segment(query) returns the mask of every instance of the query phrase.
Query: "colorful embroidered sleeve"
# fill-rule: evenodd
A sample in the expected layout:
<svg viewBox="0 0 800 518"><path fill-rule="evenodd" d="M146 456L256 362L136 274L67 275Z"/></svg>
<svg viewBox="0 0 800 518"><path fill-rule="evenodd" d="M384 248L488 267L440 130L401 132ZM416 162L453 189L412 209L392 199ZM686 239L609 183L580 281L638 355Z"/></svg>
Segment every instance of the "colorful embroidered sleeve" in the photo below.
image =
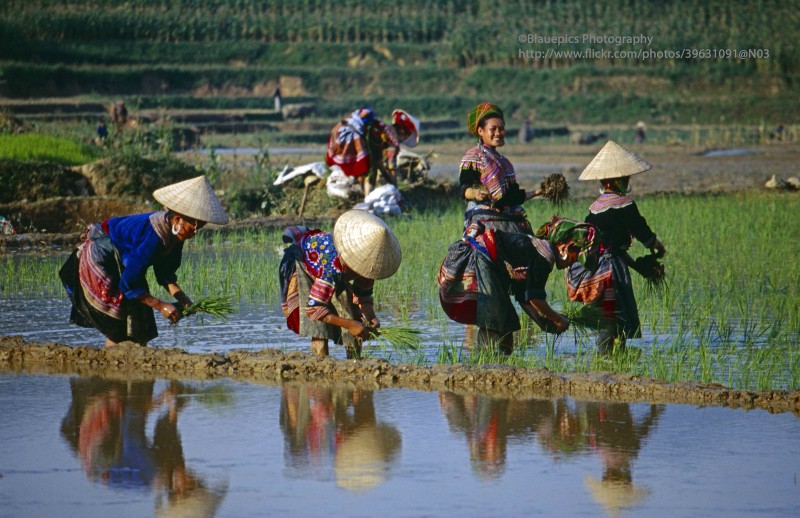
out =
<svg viewBox="0 0 800 518"><path fill-rule="evenodd" d="M481 169L481 164L479 152L479 148L477 146L468 150L463 157L460 164L460 170L459 183L462 195L463 196L466 189L475 186L480 185Z"/></svg>

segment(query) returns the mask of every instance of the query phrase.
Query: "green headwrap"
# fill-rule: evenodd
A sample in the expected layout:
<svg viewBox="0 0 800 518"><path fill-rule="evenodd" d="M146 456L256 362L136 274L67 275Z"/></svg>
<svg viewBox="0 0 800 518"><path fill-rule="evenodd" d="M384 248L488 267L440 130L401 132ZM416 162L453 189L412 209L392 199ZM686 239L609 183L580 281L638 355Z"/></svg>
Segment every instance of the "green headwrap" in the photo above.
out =
<svg viewBox="0 0 800 518"><path fill-rule="evenodd" d="M559 244L565 244L578 248L579 252L578 260L582 264L586 265L588 259L596 254L599 242L596 242L596 231L594 227L587 223L553 216L551 220L538 228L534 234L538 238L544 239L554 245Z"/></svg>
<svg viewBox="0 0 800 518"><path fill-rule="evenodd" d="M486 102L478 105L468 114L467 121L468 130L472 135L477 137L478 124L480 120L488 116L494 116L504 120L504 116L502 111L497 105Z"/></svg>

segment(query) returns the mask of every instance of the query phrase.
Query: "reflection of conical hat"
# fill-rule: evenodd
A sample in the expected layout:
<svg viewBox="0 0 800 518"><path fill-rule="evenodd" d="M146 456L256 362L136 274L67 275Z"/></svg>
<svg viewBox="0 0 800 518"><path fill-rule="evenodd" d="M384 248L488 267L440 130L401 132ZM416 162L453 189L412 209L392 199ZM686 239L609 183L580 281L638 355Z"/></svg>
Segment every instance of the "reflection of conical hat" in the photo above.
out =
<svg viewBox="0 0 800 518"><path fill-rule="evenodd" d="M394 428L384 425L378 425L359 429L340 443L336 452L334 466L337 486L353 491L363 491L373 488L384 481L389 468L389 462L400 445L400 435Z"/></svg>
<svg viewBox="0 0 800 518"><path fill-rule="evenodd" d="M211 518L215 515L227 491L227 483L218 488L212 489L201 486L179 495L160 495L156 502L155 517L160 518Z"/></svg>
<svg viewBox="0 0 800 518"><path fill-rule="evenodd" d="M591 492L595 501L601 505L609 515L614 516L618 515L621 509L632 507L636 505L649 495L650 491L647 487L636 486L629 482L615 481L603 481L590 477L585 477L584 481Z"/></svg>
<svg viewBox="0 0 800 518"><path fill-rule="evenodd" d="M389 277L395 273L399 267L402 257L399 242L385 222L376 216L368 212L360 210L350 210L339 217L335 224L333 233L335 246L341 258L347 266L360 276L375 280Z"/></svg>
<svg viewBox="0 0 800 518"><path fill-rule="evenodd" d="M194 178L163 187L153 192L153 197L161 204L175 212L205 222L223 225L228 223L229 220L206 176L199 176Z"/></svg>
<svg viewBox="0 0 800 518"><path fill-rule="evenodd" d="M613 141L609 140L588 165L577 179L582 180L600 180L630 176L647 171L652 168L652 165L634 153L624 148Z"/></svg>

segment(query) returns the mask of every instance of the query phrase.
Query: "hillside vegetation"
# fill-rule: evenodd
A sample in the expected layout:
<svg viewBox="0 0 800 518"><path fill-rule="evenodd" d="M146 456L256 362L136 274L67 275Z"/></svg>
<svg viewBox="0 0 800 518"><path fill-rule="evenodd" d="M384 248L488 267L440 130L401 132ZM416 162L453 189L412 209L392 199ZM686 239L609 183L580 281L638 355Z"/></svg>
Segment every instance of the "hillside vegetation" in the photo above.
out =
<svg viewBox="0 0 800 518"><path fill-rule="evenodd" d="M80 96L121 96L143 107L180 105L187 108L270 107L273 89L279 84L287 101L314 101L318 117L337 117L359 103L369 103L382 113L400 105L426 118L459 118L478 100L492 99L517 119L532 115L538 120L594 123L625 122L640 119L663 123L797 121L800 61L797 37L800 13L794 2L701 0L596 2L588 0L489 2L479 0L331 2L319 0L5 0L0 7L0 94L13 98Z"/></svg>

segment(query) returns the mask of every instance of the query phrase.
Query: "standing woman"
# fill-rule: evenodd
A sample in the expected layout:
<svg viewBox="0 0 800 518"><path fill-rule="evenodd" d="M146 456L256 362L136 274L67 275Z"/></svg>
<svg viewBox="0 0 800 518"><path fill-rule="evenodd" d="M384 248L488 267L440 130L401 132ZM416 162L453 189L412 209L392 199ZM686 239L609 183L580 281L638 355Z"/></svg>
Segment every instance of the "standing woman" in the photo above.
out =
<svg viewBox="0 0 800 518"><path fill-rule="evenodd" d="M97 328L106 338L105 346L111 346L123 341L132 341L144 346L158 335L153 310L157 310L167 321L176 322L181 318L181 309L191 305L191 300L178 285L176 272L180 266L184 242L193 237L206 223L227 224L228 218L206 177L201 176L161 188L152 193L155 200L164 206L163 211L117 217L89 226L80 244L63 265L59 274L72 303L70 321L82 327ZM150 292L146 278L147 271L151 266L157 280L177 302L165 302L153 296Z"/></svg>
<svg viewBox="0 0 800 518"><path fill-rule="evenodd" d="M402 256L399 243L389 227L380 218L366 211L350 210L339 217L331 233L299 226L287 227L282 240L288 244L280 264L281 304L287 320L287 327L298 334L311 337L313 354L325 356L329 355L328 340L344 344L348 358L360 358L362 340L370 337L370 328L377 328L380 324L374 310L373 291L374 281L392 276L399 267Z"/></svg>
<svg viewBox="0 0 800 518"><path fill-rule="evenodd" d="M521 205L526 201L540 194L539 190L525 191L517 183L514 168L510 161L496 150L505 144L505 124L502 110L492 103L480 103L468 115L468 129L471 134L479 139L477 145L466 152L461 161L459 181L463 197L469 201L465 215L465 228L478 220L488 228L506 231L531 234L533 230Z"/></svg>
<svg viewBox="0 0 800 518"><path fill-rule="evenodd" d="M598 334L597 343L600 353L613 352L615 339L623 350L627 338L641 337L641 326L629 269L636 263L628 251L635 238L659 257L666 253L665 248L639 211L634 200L628 197L630 176L650 170L652 165L635 154L612 141L608 141L580 175L579 180L595 180L601 183L601 195L589 206L589 213L585 220L596 227L601 239L599 263L596 269L590 270L579 264L572 265L567 275L568 292L571 300L599 305L603 310L606 325Z"/></svg>
<svg viewBox="0 0 800 518"><path fill-rule="evenodd" d="M346 175L356 177L365 196L369 194L370 190L376 185L378 171L389 183L396 184L396 160L401 144L410 147L415 147L419 139L419 121L403 110L395 110L392 115L392 124L386 124L375 117L374 111L370 108L361 108L351 113L347 120L342 120L333 127L329 140L325 159L328 166L338 165Z"/></svg>

